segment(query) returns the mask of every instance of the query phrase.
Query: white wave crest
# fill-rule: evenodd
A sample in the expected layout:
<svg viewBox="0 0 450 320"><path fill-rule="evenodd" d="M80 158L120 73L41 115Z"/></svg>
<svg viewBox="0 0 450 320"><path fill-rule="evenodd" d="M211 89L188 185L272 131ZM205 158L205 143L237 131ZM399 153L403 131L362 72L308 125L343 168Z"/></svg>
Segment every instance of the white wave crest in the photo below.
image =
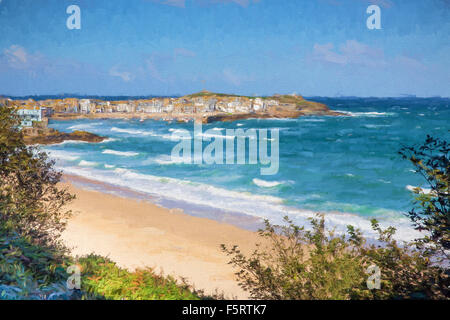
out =
<svg viewBox="0 0 450 320"><path fill-rule="evenodd" d="M407 184L406 189L412 192L415 192L417 189L420 193L427 194L431 194L433 191L431 189L427 188L422 188L409 185L408 186Z"/></svg>
<svg viewBox="0 0 450 320"><path fill-rule="evenodd" d="M115 155L127 157L132 157L140 155L138 154L140 153L130 151L124 152L126 151L119 151L107 149L102 152L104 154L106 154Z"/></svg>
<svg viewBox="0 0 450 320"><path fill-rule="evenodd" d="M314 217L316 213L311 210L306 210L285 206L282 198L273 196L254 194L247 192L234 191L202 183L197 183L186 180L142 174L128 169L120 168L112 170L102 170L85 167L62 167L65 173L72 174L126 188L156 197L156 199L165 199L183 202L222 210L229 212L241 213L261 218L266 218L277 224L283 223L282 217L287 215L298 225L309 226L309 218ZM358 228L367 236L374 239L378 236L372 229L370 220L352 213L332 212L325 212L325 220L328 226L336 228L337 232L345 233L349 224ZM409 220L404 218L397 218L393 220L389 217L384 220L380 219L380 224L384 227L393 225L397 228L396 239L411 240L419 236L411 226Z"/></svg>
<svg viewBox="0 0 450 320"><path fill-rule="evenodd" d="M46 151L50 157L51 158L56 160L60 160L73 161L77 160L81 157L77 154L71 153L59 150L46 150Z"/></svg>
<svg viewBox="0 0 450 320"><path fill-rule="evenodd" d="M79 166L88 167L94 167L98 165L98 163L90 161L81 160L79 163Z"/></svg>
<svg viewBox="0 0 450 320"><path fill-rule="evenodd" d="M272 181L267 181L255 178L252 180L254 184L260 187L269 188L278 186L284 184L284 182Z"/></svg>
<svg viewBox="0 0 450 320"><path fill-rule="evenodd" d="M394 116L395 114L396 113L388 112L352 112L348 111L336 110L338 112L346 114L350 116L357 117L379 117Z"/></svg>

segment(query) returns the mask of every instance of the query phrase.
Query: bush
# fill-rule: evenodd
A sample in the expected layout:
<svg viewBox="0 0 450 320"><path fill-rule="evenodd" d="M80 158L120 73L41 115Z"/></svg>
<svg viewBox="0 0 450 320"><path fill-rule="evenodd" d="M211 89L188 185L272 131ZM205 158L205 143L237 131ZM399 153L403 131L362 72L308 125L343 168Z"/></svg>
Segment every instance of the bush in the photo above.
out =
<svg viewBox="0 0 450 320"><path fill-rule="evenodd" d="M424 192L419 187L414 190L416 196L416 207L411 210L408 215L417 230L424 232L424 237L417 240L416 244L420 247L429 250L431 254L439 255L443 258L449 259L450 241L450 144L443 140L427 136L426 142L418 147L405 147L401 149L400 153L404 159L408 160L412 163L419 174L424 177L430 188L430 192Z"/></svg>
<svg viewBox="0 0 450 320"><path fill-rule="evenodd" d="M72 297L73 292L67 289L65 284L68 275L65 270L68 260L62 257L59 251L53 251L48 248L44 248L33 243L28 239L7 230L0 225L0 299L52 299L56 298L61 299L68 299Z"/></svg>
<svg viewBox="0 0 450 320"><path fill-rule="evenodd" d="M151 269L138 270L133 272L120 268L112 261L104 257L93 255L81 258L77 262L81 268L82 276L82 289L93 295L101 296L107 299L120 300L198 300L199 298L196 294L192 293L190 286L183 284L179 284L176 280L169 276L158 275Z"/></svg>
<svg viewBox="0 0 450 320"><path fill-rule="evenodd" d="M119 268L108 259L93 255L75 260L67 255L67 250L60 242L60 234L65 228L67 220L71 213L63 208L74 197L58 185L62 173L54 170L54 162L49 160L46 154L35 147L26 146L18 126L19 122L14 109L0 106L0 299L198 299L198 295L190 291L190 287L185 284L178 284L173 278L155 274L149 269L132 272ZM66 285L69 275L65 270L76 262L79 263L83 269L81 276L82 285L81 290L69 290Z"/></svg>
<svg viewBox="0 0 450 320"><path fill-rule="evenodd" d="M324 217L310 219L313 229L309 231L295 225L286 217L284 226L274 226L265 220L265 229L258 231L263 240L248 258L236 246L229 248L222 244L222 250L231 257L230 264L239 269L236 273L240 286L251 294L251 298L258 299L290 300L393 299L418 298L440 299L449 298L448 279L441 267L433 266L425 252L411 249L406 245L400 247L393 238L395 228L381 229L376 220L372 221L373 229L379 233L378 244L368 245L366 240L359 231L349 226L347 235L336 236L334 231L326 231ZM370 275L366 273L371 265L381 270L380 289L369 289L367 282Z"/></svg>
<svg viewBox="0 0 450 320"><path fill-rule="evenodd" d="M18 128L19 120L15 114L14 109L0 106L0 223L5 227L25 237L29 237L33 242L47 246L57 246L59 234L64 230L70 211L65 211L64 206L74 198L67 190L58 187L61 177L61 172L54 171L54 162L49 160L47 155L36 147L30 147L25 145L22 134Z"/></svg>

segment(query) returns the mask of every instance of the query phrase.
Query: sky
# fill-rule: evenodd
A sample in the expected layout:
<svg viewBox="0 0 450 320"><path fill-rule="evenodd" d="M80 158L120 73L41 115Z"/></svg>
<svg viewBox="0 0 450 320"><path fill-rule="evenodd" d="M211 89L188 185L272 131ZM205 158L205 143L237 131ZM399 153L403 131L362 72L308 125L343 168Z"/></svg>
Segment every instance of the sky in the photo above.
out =
<svg viewBox="0 0 450 320"><path fill-rule="evenodd" d="M300 94L307 96L349 96L380 97L409 95L450 97L450 0L203 0L0 0L0 94L17 96L71 93L91 95L180 95L204 90L247 95ZM371 4L379 6L381 14L381 29L369 29L366 22L370 15L366 11ZM81 29L69 29L66 22L70 16L66 11L70 5L80 6Z"/></svg>

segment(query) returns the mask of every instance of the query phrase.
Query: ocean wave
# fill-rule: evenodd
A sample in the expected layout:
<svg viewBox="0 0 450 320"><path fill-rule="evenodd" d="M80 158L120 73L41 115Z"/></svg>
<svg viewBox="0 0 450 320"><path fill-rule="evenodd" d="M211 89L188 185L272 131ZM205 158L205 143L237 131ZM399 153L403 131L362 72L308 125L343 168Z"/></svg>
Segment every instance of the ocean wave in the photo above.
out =
<svg viewBox="0 0 450 320"><path fill-rule="evenodd" d="M228 135L212 134L204 132L203 133L197 134L195 137L198 139L202 138L203 139L219 139L217 138L224 139L229 139L233 140L237 137L233 135ZM249 138L252 139L254 139L254 137Z"/></svg>
<svg viewBox="0 0 450 320"><path fill-rule="evenodd" d="M351 177L355 177L355 175L351 173L346 173L346 176Z"/></svg>
<svg viewBox="0 0 450 320"><path fill-rule="evenodd" d="M110 129L113 132L129 134L133 135L148 136L153 134L153 132L151 131L147 131L131 129L125 129L114 127Z"/></svg>
<svg viewBox="0 0 450 320"><path fill-rule="evenodd" d="M84 130L89 130L96 126L102 125L103 124L98 122L96 123L86 123L74 125L67 128L69 130L77 131Z"/></svg>
<svg viewBox="0 0 450 320"><path fill-rule="evenodd" d="M106 139L101 142L98 143L100 144L104 144L117 141L119 139L113 138L108 138Z"/></svg>
<svg viewBox="0 0 450 320"><path fill-rule="evenodd" d="M144 165L155 164L164 165L181 164L183 163L183 159L181 158L172 158L171 156L167 155L160 155L160 156L153 158L149 158L143 161L142 164Z"/></svg>
<svg viewBox="0 0 450 320"><path fill-rule="evenodd" d="M132 157L140 155L138 154L140 153L129 151L125 152L123 151L119 151L107 149L102 152L104 154L106 154L115 155L127 157Z"/></svg>
<svg viewBox="0 0 450 320"><path fill-rule="evenodd" d="M75 140L65 140L65 141L58 143L52 144L52 146L58 146L70 144L86 144L91 143L87 141Z"/></svg>
<svg viewBox="0 0 450 320"><path fill-rule="evenodd" d="M431 189L427 188L422 188L410 185L407 185L406 188L408 190L415 193L415 190L417 190L421 193L426 194L431 194L433 191Z"/></svg>
<svg viewBox="0 0 450 320"><path fill-rule="evenodd" d="M79 159L81 157L77 154L75 154L59 150L47 150L49 149L45 150L49 156L53 159L58 160L75 161Z"/></svg>
<svg viewBox="0 0 450 320"><path fill-rule="evenodd" d="M316 216L316 211L284 206L284 199L278 197L230 190L206 184L166 177L156 176L139 173L129 169L119 168L112 170L101 170L93 168L63 167L65 173L79 176L126 188L152 196L158 200L164 199L208 207L213 211L214 208L234 213L241 213L261 218L267 219L276 224L283 224L283 216L288 215L297 225L309 226L309 218ZM370 220L353 213L346 213L330 211L324 212L327 225L336 229L336 232L345 233L348 225L352 225L361 230L367 237L376 239L377 235L372 229ZM397 228L396 238L400 240L412 240L419 235L411 228L409 220L404 218L390 217L383 211L379 215L384 218L379 220L382 227L393 226Z"/></svg>
<svg viewBox="0 0 450 320"><path fill-rule="evenodd" d="M304 122L324 122L327 120L323 119L309 118L302 118L301 121Z"/></svg>
<svg viewBox="0 0 450 320"><path fill-rule="evenodd" d="M391 125L378 125L372 124L368 124L363 126L369 129L374 129L387 127L391 127Z"/></svg>
<svg viewBox="0 0 450 320"><path fill-rule="evenodd" d="M334 110L337 112L343 113L354 117L381 117L392 116L396 115L396 113L388 112L354 112L338 110Z"/></svg>
<svg viewBox="0 0 450 320"><path fill-rule="evenodd" d="M262 121L267 120L275 121L290 122L296 122L300 119L296 118L267 118L265 119L257 119L260 120L264 120Z"/></svg>
<svg viewBox="0 0 450 320"><path fill-rule="evenodd" d="M98 163L96 162L91 161L81 160L78 165L80 166L87 167L94 167L98 165Z"/></svg>
<svg viewBox="0 0 450 320"><path fill-rule="evenodd" d="M182 135L185 131L180 129L170 129L168 130L172 132L171 134L165 133L158 133L151 130L146 131L142 130L130 129L123 129L115 127L114 127L110 130L118 133L122 133L137 136L155 137L158 138L165 140L176 141L183 140L187 140L191 139L190 135L189 137Z"/></svg>
<svg viewBox="0 0 450 320"><path fill-rule="evenodd" d="M255 178L252 181L254 184L260 187L269 188L275 187L280 185L284 184L284 182L272 181L267 181Z"/></svg>

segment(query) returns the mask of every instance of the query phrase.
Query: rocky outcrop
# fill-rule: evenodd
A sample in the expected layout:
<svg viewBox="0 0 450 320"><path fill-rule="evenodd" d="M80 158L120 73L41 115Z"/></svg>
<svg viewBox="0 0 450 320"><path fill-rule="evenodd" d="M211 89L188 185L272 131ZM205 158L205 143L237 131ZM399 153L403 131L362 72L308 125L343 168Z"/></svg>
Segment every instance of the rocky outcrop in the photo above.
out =
<svg viewBox="0 0 450 320"><path fill-rule="evenodd" d="M295 112L271 113L251 113L229 114L218 114L210 116L203 116L200 121L204 124L215 122L231 122L240 120L253 119L259 119L282 118L297 118L305 114L299 111L293 111Z"/></svg>
<svg viewBox="0 0 450 320"><path fill-rule="evenodd" d="M23 128L23 134L25 143L30 145L33 144L38 144L47 145L61 143L65 141L82 141L94 143L101 142L107 138L83 131L76 131L69 133L61 132L51 128Z"/></svg>
<svg viewBox="0 0 450 320"><path fill-rule="evenodd" d="M277 95L270 98L278 102L278 105L270 106L267 110L262 112L242 113L238 113L228 114L226 113L207 116L203 116L201 120L202 123L209 123L217 121L229 121L229 122L254 118L257 119L284 118L297 118L301 116L345 116L345 114L330 110L326 105L319 103L306 100L300 96L293 96L289 95L283 96Z"/></svg>

